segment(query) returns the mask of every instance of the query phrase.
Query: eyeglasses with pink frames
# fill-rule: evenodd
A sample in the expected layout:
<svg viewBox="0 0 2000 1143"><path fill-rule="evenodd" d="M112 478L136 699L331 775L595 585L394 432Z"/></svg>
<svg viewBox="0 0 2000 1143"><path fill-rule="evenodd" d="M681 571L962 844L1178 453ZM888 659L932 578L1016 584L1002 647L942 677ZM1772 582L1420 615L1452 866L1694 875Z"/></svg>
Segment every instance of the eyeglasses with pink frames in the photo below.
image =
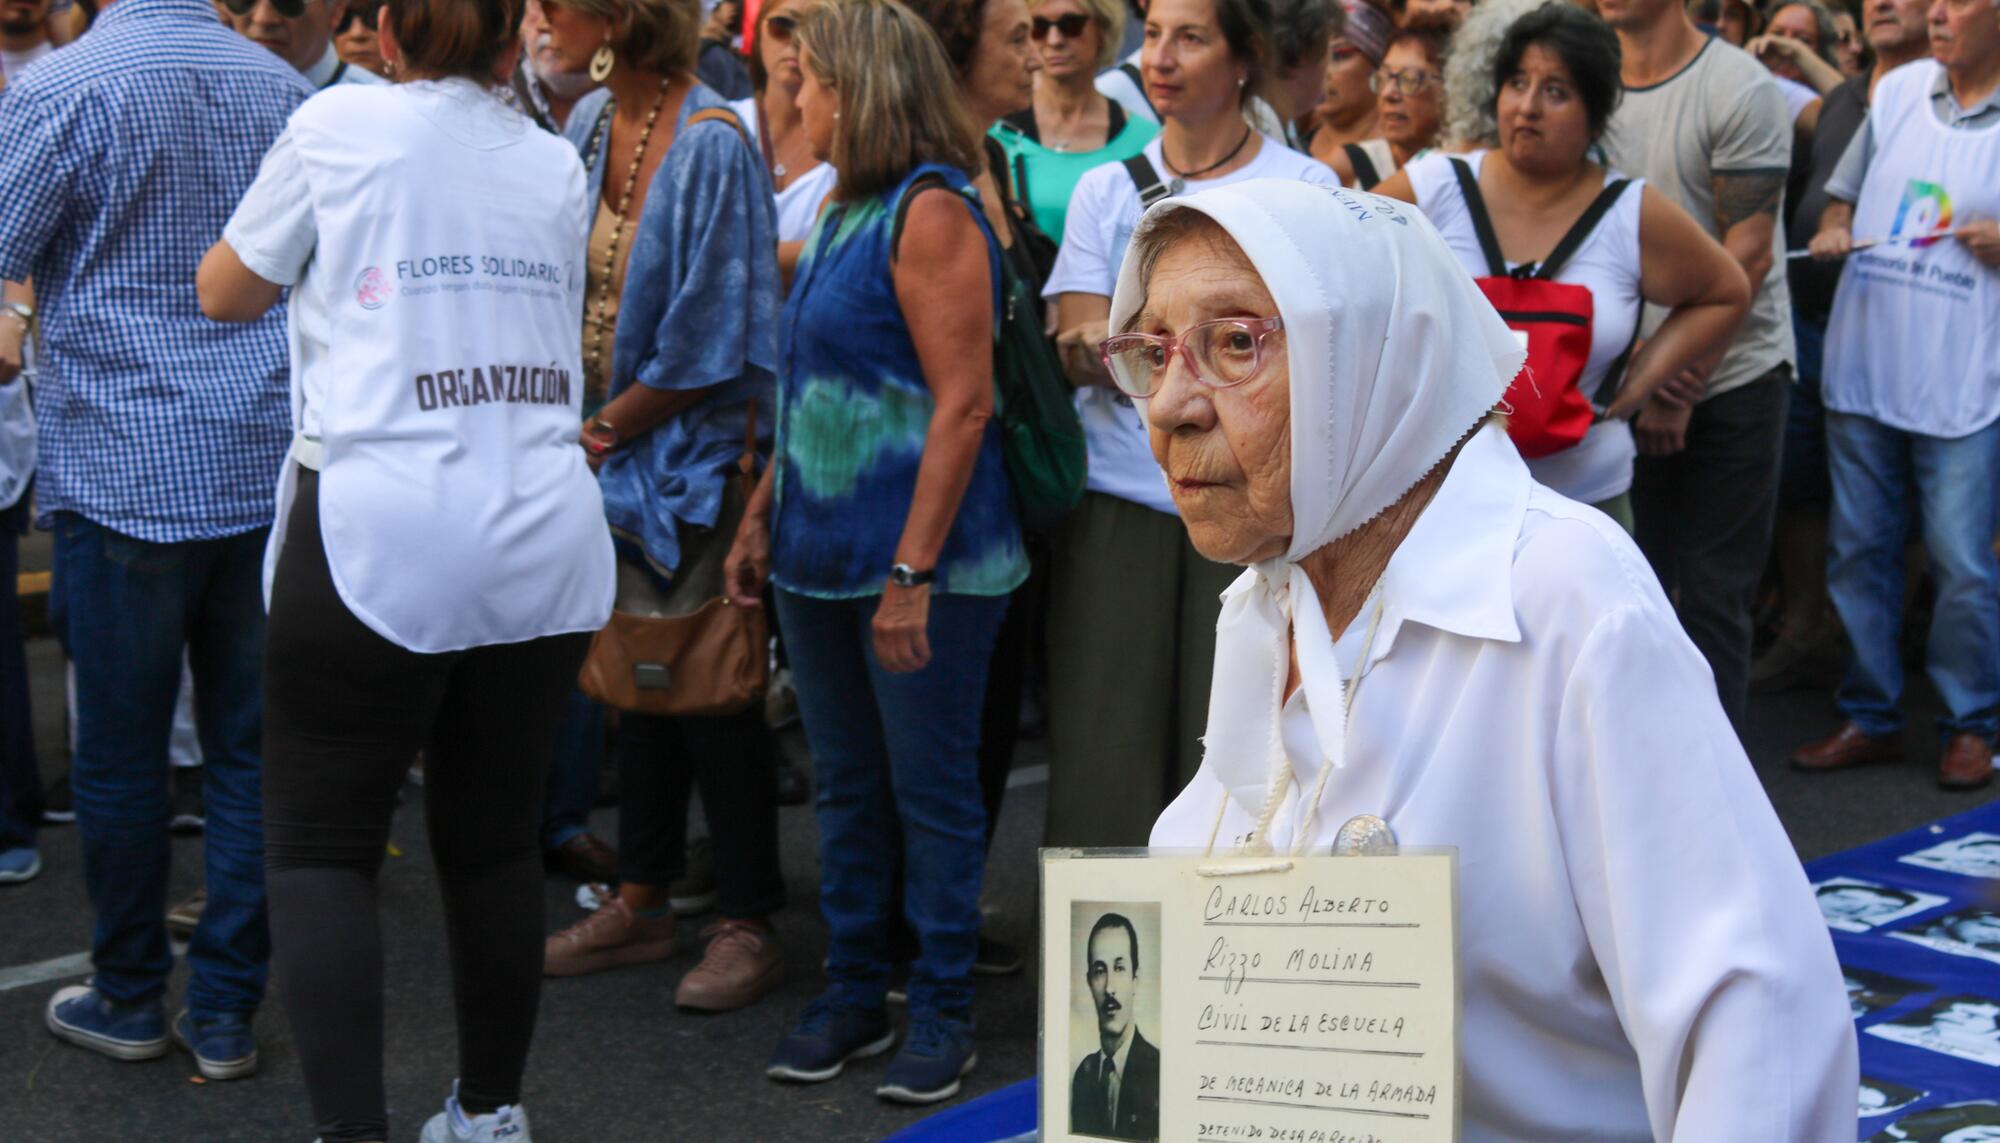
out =
<svg viewBox="0 0 2000 1143"><path fill-rule="evenodd" d="M1149 398L1159 392L1176 353L1182 354L1197 380L1213 388L1231 388L1254 378L1267 361L1266 340L1283 330L1282 318L1275 316L1261 319L1227 318L1210 320L1188 327L1177 338L1138 333L1119 334L1106 339L1100 348L1103 362L1120 391L1134 398Z"/></svg>

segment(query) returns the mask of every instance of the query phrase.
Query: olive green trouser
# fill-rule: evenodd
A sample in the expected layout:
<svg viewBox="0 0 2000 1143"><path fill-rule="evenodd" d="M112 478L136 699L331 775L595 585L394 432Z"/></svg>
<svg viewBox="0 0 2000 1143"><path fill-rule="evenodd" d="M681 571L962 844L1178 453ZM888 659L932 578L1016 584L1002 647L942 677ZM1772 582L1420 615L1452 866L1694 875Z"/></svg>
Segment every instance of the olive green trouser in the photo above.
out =
<svg viewBox="0 0 2000 1143"><path fill-rule="evenodd" d="M1052 846L1144 846L1159 813L1193 776L1201 760L1200 738L1205 731L1221 593L1243 569L1209 562L1194 549L1179 518L1112 496L1090 492L1054 538L1048 624L1050 771L1045 844Z"/></svg>

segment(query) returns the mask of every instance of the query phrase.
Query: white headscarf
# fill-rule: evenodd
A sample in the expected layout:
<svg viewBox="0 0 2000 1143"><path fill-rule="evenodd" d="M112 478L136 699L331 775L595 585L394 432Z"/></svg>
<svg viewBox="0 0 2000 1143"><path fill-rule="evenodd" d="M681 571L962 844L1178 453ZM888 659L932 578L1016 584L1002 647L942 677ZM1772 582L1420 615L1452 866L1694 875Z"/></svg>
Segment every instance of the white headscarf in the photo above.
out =
<svg viewBox="0 0 2000 1143"><path fill-rule="evenodd" d="M1331 640L1315 591L1297 561L1366 524L1418 484L1497 403L1526 358L1522 347L1420 212L1405 204L1363 192L1327 189L1292 180L1253 180L1161 202L1151 209L1139 230L1171 210L1198 210L1220 224L1241 248L1275 300L1284 323L1290 383L1293 537L1284 556L1257 564L1226 592L1220 617L1205 751L1235 764L1211 772L1256 779L1230 785L1230 793L1253 816L1282 794L1284 774L1242 764L1244 759L1283 764L1279 717L1290 659L1286 634L1296 620L1299 640ZM1302 680L1317 738L1330 766L1344 764L1343 682L1309 666L1301 654ZM1120 330L1145 301L1136 240L1125 255L1112 305L1110 328Z"/></svg>

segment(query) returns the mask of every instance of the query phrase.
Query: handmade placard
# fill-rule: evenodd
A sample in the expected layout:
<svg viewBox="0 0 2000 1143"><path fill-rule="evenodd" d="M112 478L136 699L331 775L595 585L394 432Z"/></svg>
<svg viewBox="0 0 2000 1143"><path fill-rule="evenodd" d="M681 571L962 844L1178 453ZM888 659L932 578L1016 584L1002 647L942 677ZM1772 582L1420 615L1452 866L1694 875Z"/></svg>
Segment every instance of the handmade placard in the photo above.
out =
<svg viewBox="0 0 2000 1143"><path fill-rule="evenodd" d="M1446 1143L1457 1139L1460 1119L1455 849L1404 850L1396 856L1219 858L1179 852L1051 849L1042 854L1041 1138L1045 1141L1115 1139L1205 1143Z"/></svg>

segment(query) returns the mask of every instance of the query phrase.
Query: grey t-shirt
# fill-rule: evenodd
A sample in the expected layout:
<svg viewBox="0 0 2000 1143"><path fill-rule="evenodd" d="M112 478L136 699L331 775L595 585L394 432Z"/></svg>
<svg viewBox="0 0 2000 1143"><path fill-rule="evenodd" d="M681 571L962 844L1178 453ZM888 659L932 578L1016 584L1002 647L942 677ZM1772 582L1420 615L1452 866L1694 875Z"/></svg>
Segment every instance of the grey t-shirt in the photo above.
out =
<svg viewBox="0 0 2000 1143"><path fill-rule="evenodd" d="M1604 143L1615 168L1643 178L1678 204L1719 241L1714 178L1729 175L1770 175L1782 180L1788 175L1794 131L1784 98L1767 70L1741 50L1712 37L1691 63L1666 81L1645 88L1627 88ZM1783 363L1796 361L1781 224L1773 227L1773 264L1732 344L1712 375L1706 396L1714 397L1751 381ZM1649 334L1665 319L1665 310L1649 306L1644 331Z"/></svg>

